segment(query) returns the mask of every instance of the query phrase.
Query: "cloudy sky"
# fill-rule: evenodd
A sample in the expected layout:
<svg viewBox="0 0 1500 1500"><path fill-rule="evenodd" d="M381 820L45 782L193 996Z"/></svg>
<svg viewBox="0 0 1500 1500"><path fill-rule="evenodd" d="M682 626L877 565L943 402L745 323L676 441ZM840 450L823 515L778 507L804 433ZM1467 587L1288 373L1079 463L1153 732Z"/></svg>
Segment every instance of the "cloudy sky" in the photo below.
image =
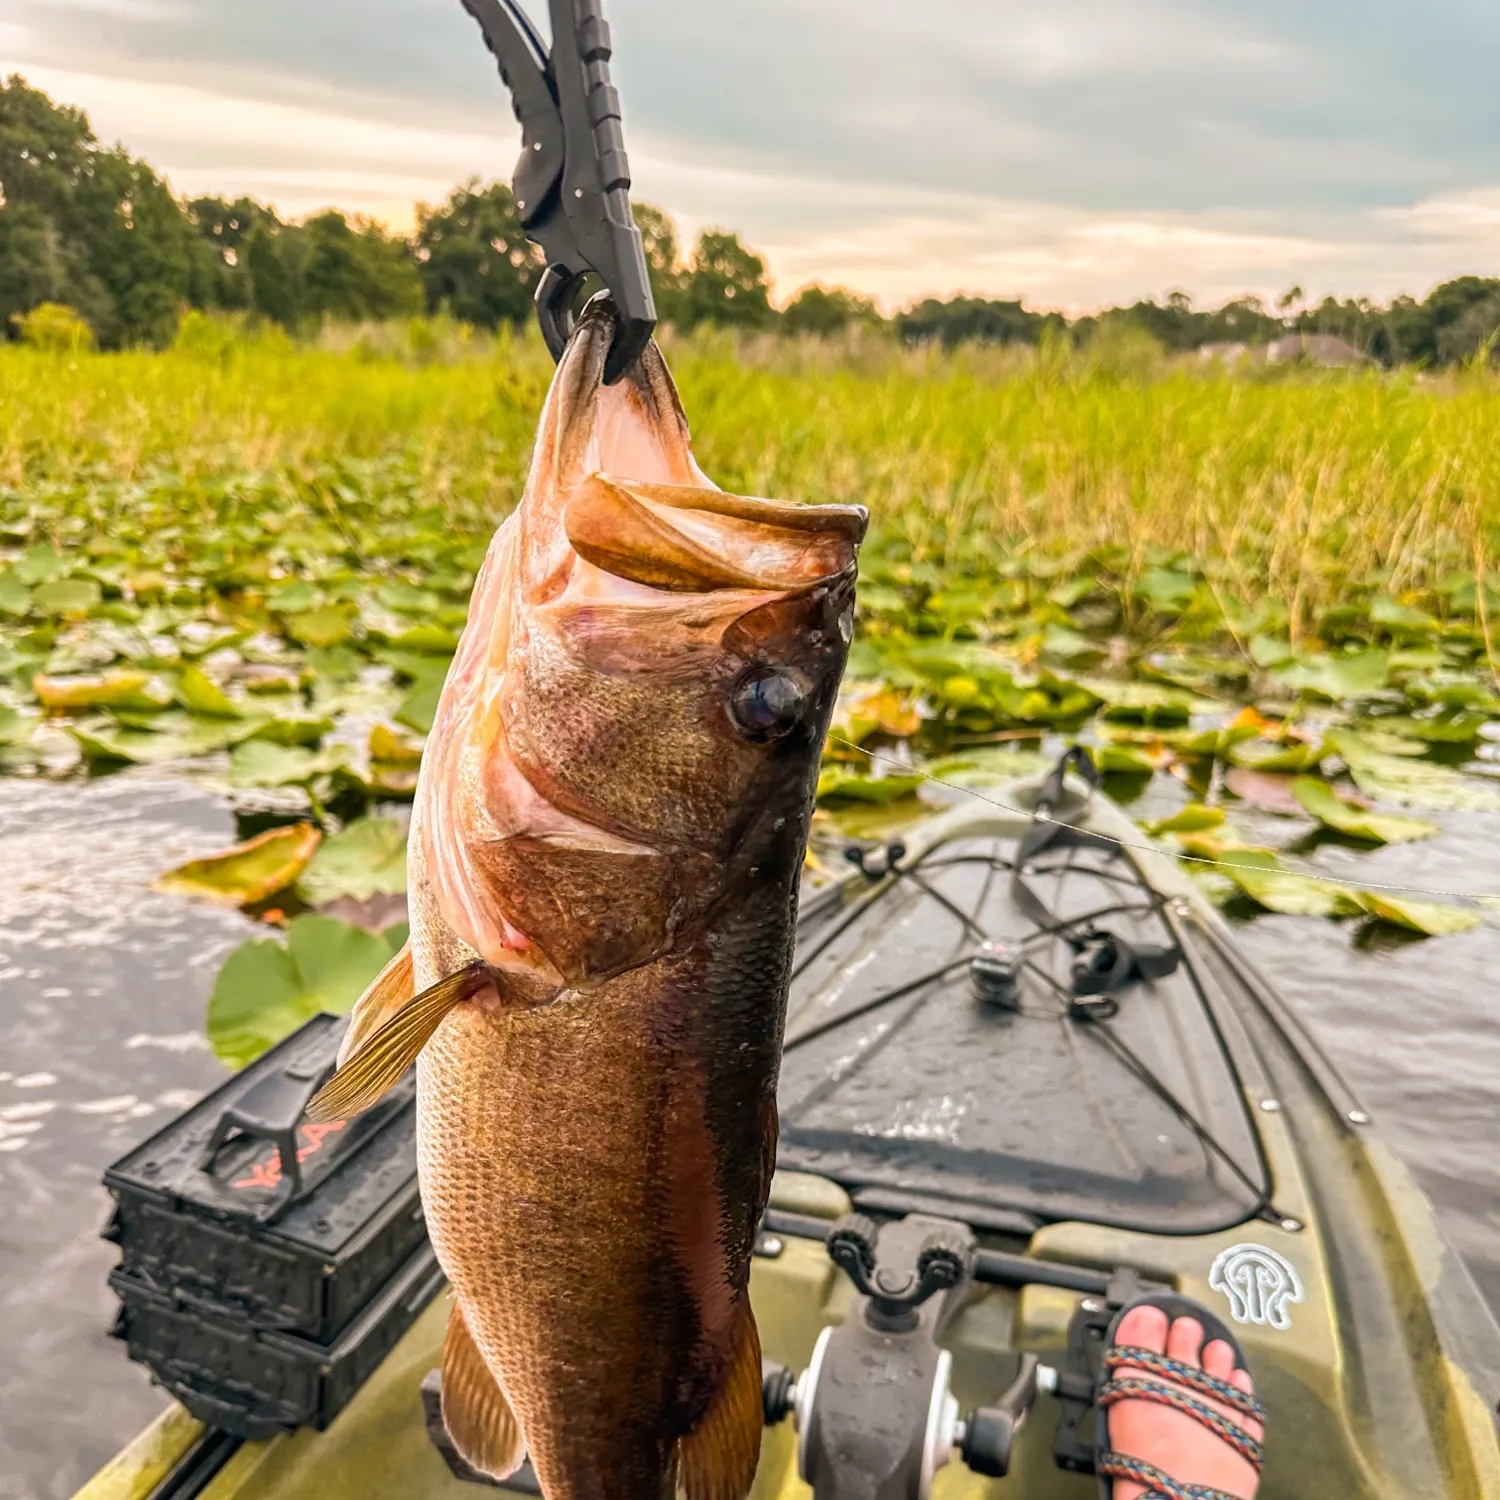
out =
<svg viewBox="0 0 1500 1500"><path fill-rule="evenodd" d="M1490 0L608 0L638 196L669 209L690 233L709 224L737 228L766 255L783 295L813 278L856 285L893 307L924 293L980 292L1073 311L1183 287L1205 302L1252 291L1273 297L1296 282L1315 295L1420 293L1453 274L1500 274L1500 5ZM0 0L0 72L18 71L58 99L86 107L98 132L157 163L180 192L251 192L295 216L331 204L409 226L414 201L440 199L455 180L509 174L519 137L494 66L460 0Z"/></svg>

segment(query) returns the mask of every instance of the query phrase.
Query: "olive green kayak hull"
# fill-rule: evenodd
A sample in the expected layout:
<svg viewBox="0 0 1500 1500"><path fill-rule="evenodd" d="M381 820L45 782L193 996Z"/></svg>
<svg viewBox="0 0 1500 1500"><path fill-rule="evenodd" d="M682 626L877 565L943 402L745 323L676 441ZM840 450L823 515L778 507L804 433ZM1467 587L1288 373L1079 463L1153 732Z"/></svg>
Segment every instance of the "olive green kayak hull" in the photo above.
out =
<svg viewBox="0 0 1500 1500"><path fill-rule="evenodd" d="M1169 858L1144 853L1134 863L1170 904L1170 920L1203 986L1259 1130L1280 1222L1252 1221L1209 1236L1145 1234L1080 1222L1049 1223L1028 1238L982 1235L991 1247L1105 1271L1125 1265L1229 1314L1223 1266L1285 1266L1291 1277L1264 1321L1235 1326L1269 1415L1262 1497L1273 1500L1500 1500L1500 1447L1494 1411L1500 1392L1500 1333L1468 1274L1439 1233L1431 1207L1286 1006L1238 954L1218 916ZM427 1437L418 1390L438 1362L449 1304L440 1296L326 1433L308 1430L239 1448L200 1494L204 1500L472 1500L483 1491L454 1479ZM1019 1291L981 1286L948 1329L956 1395L964 1408L992 1402L1012 1377L1018 1350L1061 1358L1077 1294L1034 1285ZM853 1291L815 1240L780 1237L780 1253L755 1260L752 1289L766 1356L794 1370L805 1369L821 1328L844 1319ZM1059 1409L1043 1395L1019 1440L1008 1479L982 1479L954 1461L936 1476L934 1500L1097 1500L1097 1481L1059 1471L1050 1454ZM174 1407L78 1493L74 1500L149 1500L203 1432L185 1412ZM1024 821L991 805L954 810L907 837L914 857L958 836L1020 834ZM795 1434L789 1422L767 1432L754 1500L803 1500L810 1493L796 1476ZM780 1174L772 1206L831 1220L849 1207L843 1189L822 1179ZM1095 830L1137 843L1141 834L1119 809L1100 798L1072 815ZM994 799L1024 805L1028 791L1016 786Z"/></svg>

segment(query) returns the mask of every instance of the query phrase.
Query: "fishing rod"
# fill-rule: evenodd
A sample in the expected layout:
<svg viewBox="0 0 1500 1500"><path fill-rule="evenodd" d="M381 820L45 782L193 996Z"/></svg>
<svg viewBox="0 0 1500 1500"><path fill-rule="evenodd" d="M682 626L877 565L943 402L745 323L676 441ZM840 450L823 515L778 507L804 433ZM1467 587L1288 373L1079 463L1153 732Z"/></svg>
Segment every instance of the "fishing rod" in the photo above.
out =
<svg viewBox="0 0 1500 1500"><path fill-rule="evenodd" d="M535 293L538 317L549 352L559 362L577 324L575 310L588 277L598 278L613 301L618 322L605 369L605 384L615 384L646 349L658 320L641 236L635 224L630 201L631 173L625 146L619 96L610 79L613 39L599 0L549 0L552 42L550 51L518 0L461 0L478 24L510 93L522 134L522 148L513 179L513 191L525 234L543 251L547 266Z"/></svg>

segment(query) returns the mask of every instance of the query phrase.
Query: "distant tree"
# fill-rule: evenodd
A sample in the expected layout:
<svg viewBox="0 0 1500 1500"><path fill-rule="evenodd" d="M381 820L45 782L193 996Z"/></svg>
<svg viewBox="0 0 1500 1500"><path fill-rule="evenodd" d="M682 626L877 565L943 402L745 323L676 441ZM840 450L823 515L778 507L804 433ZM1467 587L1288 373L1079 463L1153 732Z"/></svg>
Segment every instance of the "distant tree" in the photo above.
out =
<svg viewBox="0 0 1500 1500"><path fill-rule="evenodd" d="M101 148L81 111L59 106L14 75L0 89L0 321L10 327L14 316L47 301L70 305L87 319L102 344L167 343L192 290L193 230L182 209L156 171L119 148Z"/></svg>
<svg viewBox="0 0 1500 1500"><path fill-rule="evenodd" d="M783 326L789 333L827 336L841 332L852 325L880 326L883 321L873 300L843 288L829 288L814 284L800 290L783 312Z"/></svg>
<svg viewBox="0 0 1500 1500"><path fill-rule="evenodd" d="M897 331L906 343L938 342L948 349L969 342L1003 345L1014 343L1038 344L1048 328L1066 329L1066 321L1056 314L1043 315L1027 311L1020 301L994 301L969 297L957 297L945 302L930 298L897 317Z"/></svg>
<svg viewBox="0 0 1500 1500"><path fill-rule="evenodd" d="M709 229L700 238L683 284L681 321L687 328L703 323L755 328L770 327L777 316L772 308L765 262L743 244L736 234Z"/></svg>
<svg viewBox="0 0 1500 1500"><path fill-rule="evenodd" d="M76 193L92 272L110 293L114 308L104 327L97 329L102 343L127 346L142 343L164 346L172 340L182 310L190 301L195 238L193 226L165 183L148 164L133 158L119 147L95 152L91 169Z"/></svg>
<svg viewBox="0 0 1500 1500"><path fill-rule="evenodd" d="M530 315L535 287L543 268L541 252L526 239L510 188L497 182L481 189L477 179L454 190L441 208L419 207L414 249L418 272L430 310L446 307L454 317L490 329L504 322L520 323Z"/></svg>
<svg viewBox="0 0 1500 1500"><path fill-rule="evenodd" d="M635 222L641 234L659 318L663 324L680 324L683 320L684 274L681 262L677 226L671 217L663 211L647 203L634 203L633 208Z"/></svg>
<svg viewBox="0 0 1500 1500"><path fill-rule="evenodd" d="M86 116L79 110L59 106L14 74L0 86L0 336L15 336L15 318L46 302L72 305L98 330L112 314L110 295L90 267L87 243L79 232L76 192L89 170L96 143Z"/></svg>
<svg viewBox="0 0 1500 1500"><path fill-rule="evenodd" d="M273 209L245 196L230 202L220 197L200 197L187 203L187 214L199 236L194 258L193 305L204 308L246 309L252 306L253 292L247 261L247 246L255 229L265 223L273 232L281 226Z"/></svg>
<svg viewBox="0 0 1500 1500"><path fill-rule="evenodd" d="M1394 304L1388 319L1400 357L1408 361L1437 365L1455 362L1472 355L1491 329L1491 305L1500 294L1500 280L1467 275L1436 287L1422 303Z"/></svg>
<svg viewBox="0 0 1500 1500"><path fill-rule="evenodd" d="M309 218L302 227L307 249L303 273L304 313L309 316L351 320L380 319L413 315L421 310L425 300L420 278L406 242L388 235L379 225L369 221L350 222L342 213L330 210Z"/></svg>
<svg viewBox="0 0 1500 1500"><path fill-rule="evenodd" d="M300 228L262 222L254 227L246 242L244 256L250 287L250 306L260 316L289 328L297 326L307 314L308 308L305 280L308 245L306 233Z"/></svg>

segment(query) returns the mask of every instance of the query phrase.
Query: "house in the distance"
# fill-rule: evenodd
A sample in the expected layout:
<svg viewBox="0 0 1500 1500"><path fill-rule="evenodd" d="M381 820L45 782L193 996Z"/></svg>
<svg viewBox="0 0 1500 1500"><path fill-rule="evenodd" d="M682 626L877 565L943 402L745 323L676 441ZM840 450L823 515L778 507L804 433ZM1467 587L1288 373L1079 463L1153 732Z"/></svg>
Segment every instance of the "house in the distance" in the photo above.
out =
<svg viewBox="0 0 1500 1500"><path fill-rule="evenodd" d="M1267 344L1264 357L1269 364L1307 363L1329 368L1347 367L1366 363L1369 357L1344 340L1334 335L1313 333L1295 333Z"/></svg>

